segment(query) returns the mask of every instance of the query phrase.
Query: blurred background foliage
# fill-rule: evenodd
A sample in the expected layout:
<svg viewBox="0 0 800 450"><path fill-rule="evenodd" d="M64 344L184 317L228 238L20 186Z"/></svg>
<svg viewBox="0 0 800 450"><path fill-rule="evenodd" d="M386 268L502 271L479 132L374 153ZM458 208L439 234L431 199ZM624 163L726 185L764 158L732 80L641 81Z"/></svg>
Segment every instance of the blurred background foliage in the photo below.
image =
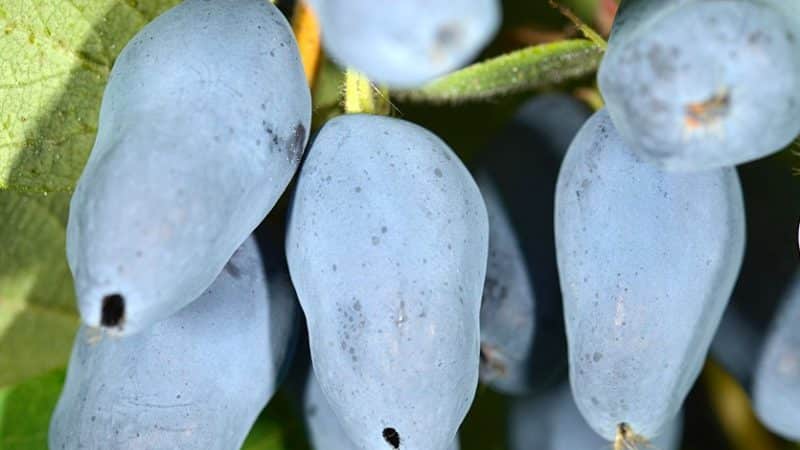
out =
<svg viewBox="0 0 800 450"><path fill-rule="evenodd" d="M178 0L0 0L0 450L33 450L46 448L48 422L62 385L74 333L79 323L64 249L69 193L92 146L103 86L116 56L130 37L149 20ZM740 280L734 302L748 313L761 317L760 326L765 326L788 275L796 269L794 222L800 213L793 201L800 193L797 180L792 177L793 156L788 151L739 168L748 202L748 251L744 269L752 274ZM467 163L483 150L520 104L537 93L552 90L568 92L596 107L599 101L590 69L586 74L553 83L547 77L522 90L477 101L455 102L432 102L410 96L390 96L392 114L420 124L439 134ZM755 419L748 400L746 380L742 385L711 358L686 402L683 450L771 450L800 449L767 432ZM526 47L583 37L575 26L545 0L504 0L504 26L480 59L487 59ZM249 450L297 450L308 449L294 381L302 370L302 366L289 373L289 381L262 414L244 446ZM463 450L506 450L507 399L480 386L476 400L460 432ZM342 70L322 57L314 86L314 122L316 127L342 110ZM616 6L615 0L562 0L563 4L602 35L608 34ZM286 207L285 198L267 220L281 224ZM279 0L278 5L288 14L294 9L292 0ZM772 233L777 223L792 230L791 236Z"/></svg>

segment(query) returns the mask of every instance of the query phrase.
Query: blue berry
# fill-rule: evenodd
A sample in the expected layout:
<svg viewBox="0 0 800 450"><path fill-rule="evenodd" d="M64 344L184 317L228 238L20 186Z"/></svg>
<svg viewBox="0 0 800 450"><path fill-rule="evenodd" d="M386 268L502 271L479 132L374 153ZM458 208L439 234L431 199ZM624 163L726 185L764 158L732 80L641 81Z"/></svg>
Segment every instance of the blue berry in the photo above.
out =
<svg viewBox="0 0 800 450"><path fill-rule="evenodd" d="M598 71L598 82L613 121L626 144L645 158L670 170L703 170L734 165L762 157L782 149L800 133L800 28L777 9L761 2L723 0L707 1L680 1L626 0L621 4L606 54Z"/></svg>
<svg viewBox="0 0 800 450"><path fill-rule="evenodd" d="M536 97L522 106L510 123L490 145L479 165L477 180L485 200L490 223L489 258L481 311L481 381L502 392L513 394L523 394L551 384L566 373L566 342L556 264L552 214L556 181L561 159L572 139L589 115L588 108L570 96L559 94L547 94Z"/></svg>
<svg viewBox="0 0 800 450"><path fill-rule="evenodd" d="M74 277L82 320L91 327L103 326L120 334L131 334L173 314L202 293L212 283L232 254L269 212L295 172L303 152L310 123L310 96L292 31L280 11L264 0L187 0L152 21L129 42L116 60L103 99L96 142L72 200L67 235L67 255Z"/></svg>
<svg viewBox="0 0 800 450"><path fill-rule="evenodd" d="M800 198L800 184L787 171L785 158L775 157L744 165L736 168L741 180L746 208L747 244L741 271L729 303L711 346L711 355L748 391L752 386L752 377L755 370L754 358L761 350L766 333L786 291L794 279L798 264L795 230L800 212L800 203L786 201L787 198Z"/></svg>
<svg viewBox="0 0 800 450"><path fill-rule="evenodd" d="M577 408L568 384L564 384L553 391L539 396L521 397L513 401L509 416L509 438L511 450L597 450L610 448L610 444L591 429ZM682 415L680 414L670 422L659 435L643 445L642 449L651 448L661 450L679 450L682 431ZM628 447L632 450L639 447Z"/></svg>
<svg viewBox="0 0 800 450"><path fill-rule="evenodd" d="M255 419L275 392L280 370L284 364L295 327L297 309L293 299L286 297L271 297L261 258L254 240L249 238L236 252L215 281L202 296L174 315L132 336L117 337L83 325L80 329L75 341L65 384L51 421L49 439L51 449L95 448L100 449L227 449L240 448Z"/></svg>
<svg viewBox="0 0 800 450"><path fill-rule="evenodd" d="M311 356L315 373L326 398L356 448L447 449L473 400L478 379L479 343L479 311L488 250L488 219L481 195L470 174L446 144L425 129L400 119L368 115L345 115L327 122L314 141L299 176L288 226L287 251L290 272L308 323Z"/></svg>
<svg viewBox="0 0 800 450"><path fill-rule="evenodd" d="M594 114L575 137L562 166L557 187L555 223L556 247L568 341L571 384L578 407L594 430L610 441L622 427L648 439L657 434L676 414L700 370L739 271L745 242L744 213L741 188L735 170L729 168L693 173L667 172L641 159L622 141L605 109Z"/></svg>
<svg viewBox="0 0 800 450"><path fill-rule="evenodd" d="M790 440L800 440L800 329L797 324L800 319L800 272L798 272L783 299L783 305L776 315L766 339L754 379L753 399L757 415L768 428Z"/></svg>
<svg viewBox="0 0 800 450"><path fill-rule="evenodd" d="M355 68L374 81L401 88L413 87L458 68L472 60L493 36L500 24L500 6L498 0L315 0L314 5L319 17L323 42L328 53L342 65Z"/></svg>
<svg viewBox="0 0 800 450"><path fill-rule="evenodd" d="M324 395L313 373L309 373L305 388L303 406L305 420L312 448L316 450L353 450L355 446L347 435ZM447 450L460 450L459 442L457 437Z"/></svg>

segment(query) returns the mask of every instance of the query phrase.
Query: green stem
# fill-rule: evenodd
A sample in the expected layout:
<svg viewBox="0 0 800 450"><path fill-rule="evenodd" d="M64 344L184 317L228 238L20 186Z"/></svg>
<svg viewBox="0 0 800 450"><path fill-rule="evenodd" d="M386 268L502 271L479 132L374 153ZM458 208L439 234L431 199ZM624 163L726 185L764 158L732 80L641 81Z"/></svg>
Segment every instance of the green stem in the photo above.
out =
<svg viewBox="0 0 800 450"><path fill-rule="evenodd" d="M375 110L375 103L373 93L373 88L369 80L362 74L352 69L347 69L345 73L344 98L344 106L345 112L349 114L364 113L373 114Z"/></svg>
<svg viewBox="0 0 800 450"><path fill-rule="evenodd" d="M519 50L477 63L439 78L418 89L393 93L405 100L432 103L461 103L467 101L489 100L519 92L532 90L555 85L589 75L596 70L603 53L602 48L593 42L585 39L578 39L538 45Z"/></svg>
<svg viewBox="0 0 800 450"><path fill-rule="evenodd" d="M344 107L345 113L352 114L361 113L385 115L389 114L391 105L388 94L388 89L376 86L371 82L362 74L352 69L345 70L344 93Z"/></svg>
<svg viewBox="0 0 800 450"><path fill-rule="evenodd" d="M600 48L605 51L607 47L607 42L602 36L578 17L568 8L558 3L554 0L549 0L550 6L560 11L562 15L563 15L572 22L585 37L596 44Z"/></svg>

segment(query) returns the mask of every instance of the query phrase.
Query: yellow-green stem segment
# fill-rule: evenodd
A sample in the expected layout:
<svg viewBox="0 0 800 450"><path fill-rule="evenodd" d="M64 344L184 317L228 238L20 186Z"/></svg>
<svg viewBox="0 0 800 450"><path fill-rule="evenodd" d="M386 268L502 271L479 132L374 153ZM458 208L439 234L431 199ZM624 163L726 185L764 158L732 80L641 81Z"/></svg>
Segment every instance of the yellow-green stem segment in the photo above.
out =
<svg viewBox="0 0 800 450"><path fill-rule="evenodd" d="M372 83L362 74L352 69L345 70L344 93L344 107L345 113L351 114L362 113L384 115L389 114L391 106L388 94L388 89L376 86Z"/></svg>
<svg viewBox="0 0 800 450"><path fill-rule="evenodd" d="M352 69L347 69L345 73L344 102L344 106L345 112L349 114L362 113L367 113L372 114L375 110L375 104L373 88L369 80L362 74Z"/></svg>

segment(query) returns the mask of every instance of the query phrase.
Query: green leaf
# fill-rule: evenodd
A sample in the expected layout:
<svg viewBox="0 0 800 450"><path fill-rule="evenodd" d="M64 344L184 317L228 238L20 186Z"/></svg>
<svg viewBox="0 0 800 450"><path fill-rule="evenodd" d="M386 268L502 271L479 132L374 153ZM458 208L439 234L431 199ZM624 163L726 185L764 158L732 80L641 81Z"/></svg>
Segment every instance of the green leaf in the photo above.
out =
<svg viewBox="0 0 800 450"><path fill-rule="evenodd" d="M479 385L475 399L459 431L460 444L463 450L503 450L509 448L506 440L508 407L510 406L507 398L493 392L484 385Z"/></svg>
<svg viewBox="0 0 800 450"><path fill-rule="evenodd" d="M0 242L0 386L9 385L66 364L78 321L70 273L65 260L65 229L69 197L68 191L74 186L94 141L100 103L107 78L115 58L130 38L143 26L179 0L5 0L0 5L0 51L6 64L0 64L0 188L10 189L0 192Z"/></svg>
<svg viewBox="0 0 800 450"><path fill-rule="evenodd" d="M73 336L79 322L75 306L71 275L65 258L65 228L69 195L65 193L56 193L48 195L0 191L0 253L0 387L17 383L24 379L65 365L71 348Z"/></svg>
<svg viewBox="0 0 800 450"><path fill-rule="evenodd" d="M305 432L301 418L297 416L297 411L290 402L291 396L284 391L280 391L271 401L251 430L241 450L308 450L308 445L305 436Z"/></svg>
<svg viewBox="0 0 800 450"><path fill-rule="evenodd" d="M73 188L94 141L101 98L108 75L115 58L130 38L156 15L175 4L178 0L4 0L0 5L0 50L4 63L0 65L0 188L35 192L65 191Z"/></svg>
<svg viewBox="0 0 800 450"><path fill-rule="evenodd" d="M503 95L536 89L561 83L573 79L585 76L595 71L603 54L602 47L588 40L576 39L539 45L512 52L486 61L477 63L433 81L420 89L402 92L392 92L393 96L408 101L443 103L453 103L478 100L488 100Z"/></svg>
<svg viewBox="0 0 800 450"><path fill-rule="evenodd" d="M50 417L58 399L64 380L65 374L63 370L56 370L32 379L20 384L0 390L0 450L47 450L47 435Z"/></svg>

